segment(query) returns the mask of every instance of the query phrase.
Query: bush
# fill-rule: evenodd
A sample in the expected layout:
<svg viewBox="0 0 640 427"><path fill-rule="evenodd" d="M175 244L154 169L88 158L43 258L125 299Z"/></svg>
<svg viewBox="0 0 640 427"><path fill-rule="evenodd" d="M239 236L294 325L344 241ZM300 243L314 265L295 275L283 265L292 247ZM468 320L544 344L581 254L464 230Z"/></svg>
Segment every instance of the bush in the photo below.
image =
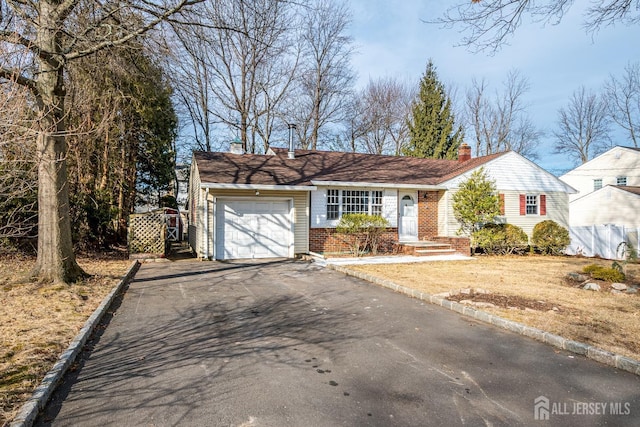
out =
<svg viewBox="0 0 640 427"><path fill-rule="evenodd" d="M613 282L623 282L626 278L625 274L621 271L613 267L606 267L594 264L591 264L584 267L582 271L586 274L589 274L592 278L597 279Z"/></svg>
<svg viewBox="0 0 640 427"><path fill-rule="evenodd" d="M569 231L552 220L545 220L535 225L533 230L532 239L533 246L540 252L544 254L548 254L557 255L561 254L570 242Z"/></svg>
<svg viewBox="0 0 640 427"><path fill-rule="evenodd" d="M472 239L475 247L482 249L485 253L502 255L518 253L524 253L528 246L528 236L521 228L511 224L486 224L483 228L473 233Z"/></svg>
<svg viewBox="0 0 640 427"><path fill-rule="evenodd" d="M344 214L341 218L336 228L336 231L350 236L350 243L353 253L357 256L361 256L368 248L374 256L377 252L382 234L389 225L388 221L379 215L359 214Z"/></svg>

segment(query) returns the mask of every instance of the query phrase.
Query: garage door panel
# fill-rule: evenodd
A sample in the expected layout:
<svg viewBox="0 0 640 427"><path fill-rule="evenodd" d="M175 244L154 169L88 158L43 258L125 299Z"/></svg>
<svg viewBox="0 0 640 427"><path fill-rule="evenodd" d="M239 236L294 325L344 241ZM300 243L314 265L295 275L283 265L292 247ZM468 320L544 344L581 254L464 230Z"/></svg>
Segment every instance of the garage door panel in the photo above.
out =
<svg viewBox="0 0 640 427"><path fill-rule="evenodd" d="M292 239L291 206L288 201L221 201L217 212L216 239L217 258L221 259L248 258L289 257L290 240Z"/></svg>

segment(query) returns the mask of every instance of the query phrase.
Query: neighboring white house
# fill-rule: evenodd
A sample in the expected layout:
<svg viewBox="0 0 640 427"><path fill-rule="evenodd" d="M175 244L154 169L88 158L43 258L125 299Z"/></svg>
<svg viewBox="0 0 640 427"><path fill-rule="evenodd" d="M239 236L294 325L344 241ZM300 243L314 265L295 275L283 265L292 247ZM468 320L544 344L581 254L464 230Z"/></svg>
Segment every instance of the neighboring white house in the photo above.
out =
<svg viewBox="0 0 640 427"><path fill-rule="evenodd" d="M569 220L571 243L566 253L617 259L621 257L617 248L624 241L638 250L638 234L640 230L640 149L630 147L616 146L560 177L560 179L578 190L577 194L571 195L569 208L570 212Z"/></svg>
<svg viewBox="0 0 640 427"><path fill-rule="evenodd" d="M608 185L623 186L640 186L640 148L636 148L617 146L568 172L559 178L575 189L579 192L570 196L570 202L582 197L590 193L598 190Z"/></svg>
<svg viewBox="0 0 640 427"><path fill-rule="evenodd" d="M630 228L640 228L640 186L616 186L608 185L603 188L579 198L570 203L570 222L571 226L579 226L604 225L613 224Z"/></svg>
<svg viewBox="0 0 640 427"><path fill-rule="evenodd" d="M530 235L535 223L550 219L568 227L568 195L576 190L515 152L505 152L472 159L469 145L460 147L459 160L444 160L325 151L272 149L263 155L242 153L236 146L230 153L194 152L189 183L189 242L199 257L219 259L276 257L292 257L296 254L312 252L339 252L349 248L335 230L342 213L380 214L391 224L383 237L386 247L428 241L446 243L459 252L469 253L469 240L457 235L459 225L453 216L452 195L472 172L483 167L495 181L501 199L502 221L520 226Z"/></svg>

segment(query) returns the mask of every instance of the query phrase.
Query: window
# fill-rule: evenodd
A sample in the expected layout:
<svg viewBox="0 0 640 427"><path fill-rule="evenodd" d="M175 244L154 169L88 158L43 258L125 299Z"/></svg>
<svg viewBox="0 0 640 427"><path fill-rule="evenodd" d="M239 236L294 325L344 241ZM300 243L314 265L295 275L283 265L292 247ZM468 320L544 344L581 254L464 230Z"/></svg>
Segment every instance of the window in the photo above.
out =
<svg viewBox="0 0 640 427"><path fill-rule="evenodd" d="M329 189L327 192L327 219L331 219L331 220L339 218L339 190Z"/></svg>
<svg viewBox="0 0 640 427"><path fill-rule="evenodd" d="M520 215L538 215L543 216L547 215L547 196L544 194L534 195L530 195L520 194Z"/></svg>
<svg viewBox="0 0 640 427"><path fill-rule="evenodd" d="M526 214L529 215L534 215L538 214L538 197L535 195L526 195Z"/></svg>
<svg viewBox="0 0 640 427"><path fill-rule="evenodd" d="M602 179L594 179L593 181L594 185L593 190L594 188L594 191L598 190L602 188Z"/></svg>
<svg viewBox="0 0 640 427"><path fill-rule="evenodd" d="M627 177L625 176L619 176L621 177L617 177L616 181L616 185L621 186L626 186L627 184Z"/></svg>
<svg viewBox="0 0 640 427"><path fill-rule="evenodd" d="M355 213L369 213L369 191L353 190L342 190L342 214Z"/></svg>
<svg viewBox="0 0 640 427"><path fill-rule="evenodd" d="M382 215L382 191L371 191L371 208L370 213L373 215Z"/></svg>
<svg viewBox="0 0 640 427"><path fill-rule="evenodd" d="M370 190L347 190L327 189L327 219L332 220L339 219L342 214L355 213L362 213L376 215L382 215L383 196L383 192L378 190L368 191Z"/></svg>

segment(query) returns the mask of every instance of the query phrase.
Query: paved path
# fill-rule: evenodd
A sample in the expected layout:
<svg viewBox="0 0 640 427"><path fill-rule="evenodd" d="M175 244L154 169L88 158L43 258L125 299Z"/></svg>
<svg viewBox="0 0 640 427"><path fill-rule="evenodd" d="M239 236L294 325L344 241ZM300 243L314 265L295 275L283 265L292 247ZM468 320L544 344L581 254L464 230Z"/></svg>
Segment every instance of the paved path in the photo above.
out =
<svg viewBox="0 0 640 427"><path fill-rule="evenodd" d="M305 262L285 261L248 264L189 261L143 265L100 336L96 337L75 370L56 393L38 425L71 426L295 426L556 425L571 426L620 425L637 426L640 422L640 377L556 349L521 336L470 320L457 314ZM534 400L541 396L550 413L550 423L534 420Z"/></svg>

